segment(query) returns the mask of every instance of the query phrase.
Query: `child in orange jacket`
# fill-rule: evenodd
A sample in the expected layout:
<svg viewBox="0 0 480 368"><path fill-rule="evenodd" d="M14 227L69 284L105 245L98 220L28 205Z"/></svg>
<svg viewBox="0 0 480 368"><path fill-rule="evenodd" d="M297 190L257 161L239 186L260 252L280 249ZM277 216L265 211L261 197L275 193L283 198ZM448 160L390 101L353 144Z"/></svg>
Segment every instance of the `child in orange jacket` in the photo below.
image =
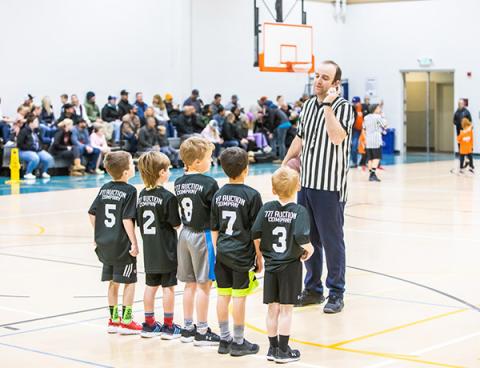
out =
<svg viewBox="0 0 480 368"><path fill-rule="evenodd" d="M462 129L460 133L457 138L457 142L459 143L460 149L460 171L462 174L464 167L465 169L467 165L470 166L469 171L473 173L474 172L473 157L473 132L472 123L468 118L463 118L461 123ZM468 159L468 164L464 162L466 156Z"/></svg>
<svg viewBox="0 0 480 368"><path fill-rule="evenodd" d="M359 139L358 146L358 153L361 154L361 160L359 165L364 169L366 169L367 160L366 149L366 140L365 131L362 129Z"/></svg>

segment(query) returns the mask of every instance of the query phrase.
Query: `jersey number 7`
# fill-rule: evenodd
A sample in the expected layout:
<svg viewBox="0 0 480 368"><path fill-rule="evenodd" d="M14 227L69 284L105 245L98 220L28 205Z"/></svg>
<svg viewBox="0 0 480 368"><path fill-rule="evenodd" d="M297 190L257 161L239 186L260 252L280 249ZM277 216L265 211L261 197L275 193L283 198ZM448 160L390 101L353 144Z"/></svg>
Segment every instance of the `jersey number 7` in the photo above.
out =
<svg viewBox="0 0 480 368"><path fill-rule="evenodd" d="M223 220L228 219L227 228L225 232L228 235L233 235L233 226L236 220L237 216L236 212L232 211L222 211L222 218Z"/></svg>

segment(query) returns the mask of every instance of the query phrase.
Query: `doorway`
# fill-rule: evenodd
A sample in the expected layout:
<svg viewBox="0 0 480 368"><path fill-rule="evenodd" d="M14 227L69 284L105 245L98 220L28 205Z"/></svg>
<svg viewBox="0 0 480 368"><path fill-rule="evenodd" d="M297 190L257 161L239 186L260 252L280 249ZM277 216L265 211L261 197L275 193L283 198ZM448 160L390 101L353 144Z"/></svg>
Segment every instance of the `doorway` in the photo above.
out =
<svg viewBox="0 0 480 368"><path fill-rule="evenodd" d="M454 106L454 76L453 71L404 71L403 75L404 87L404 149L408 152L454 152L455 138L453 122Z"/></svg>

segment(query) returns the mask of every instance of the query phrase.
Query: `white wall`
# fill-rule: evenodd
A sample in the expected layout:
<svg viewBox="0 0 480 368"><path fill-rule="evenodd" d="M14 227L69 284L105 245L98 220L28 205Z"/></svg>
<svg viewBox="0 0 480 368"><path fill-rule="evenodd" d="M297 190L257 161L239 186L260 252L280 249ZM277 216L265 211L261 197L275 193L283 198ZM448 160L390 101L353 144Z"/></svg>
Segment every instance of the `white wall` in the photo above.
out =
<svg viewBox="0 0 480 368"><path fill-rule="evenodd" d="M480 11L480 2L476 0L436 0L434 1L403 2L357 5L349 6L345 27L348 31L348 52L342 63L348 73L351 95L364 95L366 78L373 77L378 80L378 93L385 102L385 113L391 125L397 129L396 149L403 149L403 119L402 112L403 84L400 69L419 69L417 58L424 56L433 57L434 64L431 69L446 69L455 71L454 77L455 99L466 97L470 100L470 110L475 124L478 128L480 105L480 52L478 48L478 15ZM480 127L475 132L475 152L480 152ZM467 78L467 71L473 72L473 78Z"/></svg>
<svg viewBox="0 0 480 368"><path fill-rule="evenodd" d="M119 95L120 90L126 87L132 100L136 91L143 91L150 102L152 94L170 92L178 99L188 94L191 84L191 43L190 0L83 0L79 1L63 0L1 0L0 7L2 34L0 38L0 93L4 113L13 116L27 92L37 97L35 101L39 103L42 96L51 95L55 109L59 108L59 97L61 93L78 94L82 102L87 91L91 90L97 93L97 102L102 108L108 94Z"/></svg>
<svg viewBox="0 0 480 368"><path fill-rule="evenodd" d="M303 92L307 79L304 74L288 73L275 73L259 72L257 68L253 68L254 52L254 37L253 0L192 0L192 25L193 33L192 38L193 52L193 86L199 89L204 102L210 102L216 92L222 93L225 102L234 93L239 94L241 105L248 106L256 101L260 96L265 95L274 100L277 95L284 95L289 102L299 98ZM309 24L320 25L330 30L328 34L322 35L316 34L314 39L317 57L336 57L342 50L336 46L334 41L341 29L333 20L333 7L329 4L306 2L306 8ZM261 12L260 17L261 23L273 21L271 17L265 10L261 1L257 1ZM285 22L300 23L300 7L298 5ZM292 4L295 0L284 0L284 17ZM274 0L267 0L270 9L274 12Z"/></svg>

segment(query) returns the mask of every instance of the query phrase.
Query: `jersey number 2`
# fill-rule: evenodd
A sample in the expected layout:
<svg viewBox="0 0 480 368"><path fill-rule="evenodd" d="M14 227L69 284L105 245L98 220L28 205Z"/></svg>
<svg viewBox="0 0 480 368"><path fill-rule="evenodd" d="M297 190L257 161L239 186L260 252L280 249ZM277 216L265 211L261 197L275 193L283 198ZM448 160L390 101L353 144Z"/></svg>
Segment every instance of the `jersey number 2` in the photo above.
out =
<svg viewBox="0 0 480 368"><path fill-rule="evenodd" d="M150 226L154 223L155 217L153 211L149 210L146 210L143 214L143 219L146 220L143 225L143 230L144 234L151 235L152 235L156 234L156 230L155 226Z"/></svg>
<svg viewBox="0 0 480 368"><path fill-rule="evenodd" d="M272 247L275 252L279 253L283 253L286 251L287 247L286 239L287 233L286 228L282 227L275 227L271 233L275 236L279 235L278 241L281 245L275 244L277 243L272 244Z"/></svg>

